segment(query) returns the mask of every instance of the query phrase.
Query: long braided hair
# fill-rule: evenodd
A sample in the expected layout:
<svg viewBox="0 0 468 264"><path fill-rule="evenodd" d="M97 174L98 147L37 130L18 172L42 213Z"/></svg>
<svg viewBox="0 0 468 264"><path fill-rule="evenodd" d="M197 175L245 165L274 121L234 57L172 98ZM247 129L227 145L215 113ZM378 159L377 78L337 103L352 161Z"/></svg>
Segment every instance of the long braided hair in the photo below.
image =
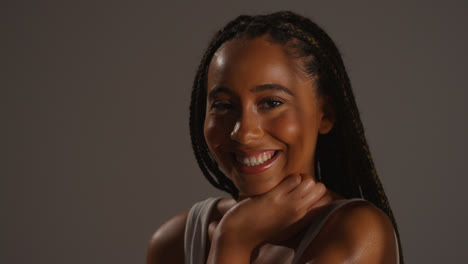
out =
<svg viewBox="0 0 468 264"><path fill-rule="evenodd" d="M291 12L285 11L267 15L251 16L240 16L230 22L214 36L200 63L193 85L190 108L190 131L192 146L199 166L207 180L217 188L231 194L234 198L238 198L238 190L231 180L222 172L208 150L203 131L205 115L207 92L207 75L210 62L214 54L222 44L232 39L243 38L251 39L266 35L269 41L283 45L287 54L293 58L302 60L302 71L310 77L317 77L317 96L327 95L330 99L334 110L336 119L333 127L330 132L324 135L319 135L317 142L315 160L317 178L329 188L347 198L363 198L371 202L387 214L390 219L397 234L400 254L400 263L404 263L399 233L396 222L381 183L377 175L364 133L363 127L347 74L339 51L329 36L317 25L308 19Z"/></svg>

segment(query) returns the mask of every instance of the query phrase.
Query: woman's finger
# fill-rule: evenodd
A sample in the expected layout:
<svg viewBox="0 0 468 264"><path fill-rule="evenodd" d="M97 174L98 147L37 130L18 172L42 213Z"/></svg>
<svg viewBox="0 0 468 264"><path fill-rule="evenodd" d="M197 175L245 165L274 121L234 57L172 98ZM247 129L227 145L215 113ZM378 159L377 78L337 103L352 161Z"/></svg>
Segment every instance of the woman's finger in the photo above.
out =
<svg viewBox="0 0 468 264"><path fill-rule="evenodd" d="M269 192L270 194L275 196L277 195L286 194L290 192L300 184L302 180L302 177L298 174L293 174L288 176L279 183L274 189Z"/></svg>
<svg viewBox="0 0 468 264"><path fill-rule="evenodd" d="M323 196L326 192L326 188L324 184L319 182L316 182L309 190L300 200L299 202L301 205L301 207L304 207L308 210L312 209L315 205Z"/></svg>
<svg viewBox="0 0 468 264"><path fill-rule="evenodd" d="M312 178L312 177L302 174L302 180L300 184L289 193L292 199L299 199L304 197L307 193L311 191L311 190L315 184L315 182Z"/></svg>

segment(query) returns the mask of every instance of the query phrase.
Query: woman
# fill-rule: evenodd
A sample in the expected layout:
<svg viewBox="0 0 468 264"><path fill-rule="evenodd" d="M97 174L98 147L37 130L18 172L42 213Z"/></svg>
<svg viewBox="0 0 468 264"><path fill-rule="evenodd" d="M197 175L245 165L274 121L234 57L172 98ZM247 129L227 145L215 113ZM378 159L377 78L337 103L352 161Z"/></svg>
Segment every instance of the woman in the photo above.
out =
<svg viewBox="0 0 468 264"><path fill-rule="evenodd" d="M230 198L211 198L194 205L191 210L173 218L158 229L151 240L146 263L191 263L397 263L402 261L398 232L389 204L375 171L349 81L340 54L329 36L312 21L291 12L279 12L263 16L241 16L230 22L215 35L202 60L193 87L190 112L190 126L193 148L200 167L206 177L214 186L231 194Z"/></svg>

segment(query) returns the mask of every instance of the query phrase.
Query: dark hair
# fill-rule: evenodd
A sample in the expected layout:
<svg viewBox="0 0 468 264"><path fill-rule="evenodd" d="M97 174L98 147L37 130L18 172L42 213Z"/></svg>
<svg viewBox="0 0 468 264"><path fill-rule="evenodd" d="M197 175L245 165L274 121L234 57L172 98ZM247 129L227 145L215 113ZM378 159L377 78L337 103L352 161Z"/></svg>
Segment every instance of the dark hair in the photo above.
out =
<svg viewBox="0 0 468 264"><path fill-rule="evenodd" d="M398 238L401 264L403 259L399 234L394 217L381 183L377 175L364 133L363 127L351 87L340 53L330 37L317 25L308 19L291 12L284 11L267 15L251 16L240 16L230 22L215 35L204 55L198 69L193 86L190 108L190 129L192 145L198 164L207 180L217 188L230 193L233 197L238 198L238 190L231 180L221 171L209 151L204 137L203 128L205 116L207 89L207 73L210 62L214 54L222 44L232 39L243 38L251 39L262 36L267 36L269 41L283 45L287 54L293 58L301 60L301 69L308 77L316 77L318 86L317 94L328 96L333 106L336 119L333 127L330 132L324 135L319 135L316 148L316 173L318 180L322 181L328 188L340 194L346 198L354 198L361 197L371 202L386 213L392 222Z"/></svg>

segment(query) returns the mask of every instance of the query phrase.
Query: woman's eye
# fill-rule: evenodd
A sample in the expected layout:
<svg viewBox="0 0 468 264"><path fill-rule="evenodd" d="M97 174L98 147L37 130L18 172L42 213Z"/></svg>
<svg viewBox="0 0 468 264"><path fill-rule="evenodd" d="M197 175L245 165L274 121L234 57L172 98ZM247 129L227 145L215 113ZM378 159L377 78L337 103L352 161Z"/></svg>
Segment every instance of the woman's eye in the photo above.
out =
<svg viewBox="0 0 468 264"><path fill-rule="evenodd" d="M212 109L216 111L223 111L231 109L232 106L231 103L222 101L216 101L211 105L211 109Z"/></svg>
<svg viewBox="0 0 468 264"><path fill-rule="evenodd" d="M261 101L260 106L261 108L266 109L270 109L278 107L283 104L283 101L279 100L280 99L268 98L270 99L265 99Z"/></svg>

